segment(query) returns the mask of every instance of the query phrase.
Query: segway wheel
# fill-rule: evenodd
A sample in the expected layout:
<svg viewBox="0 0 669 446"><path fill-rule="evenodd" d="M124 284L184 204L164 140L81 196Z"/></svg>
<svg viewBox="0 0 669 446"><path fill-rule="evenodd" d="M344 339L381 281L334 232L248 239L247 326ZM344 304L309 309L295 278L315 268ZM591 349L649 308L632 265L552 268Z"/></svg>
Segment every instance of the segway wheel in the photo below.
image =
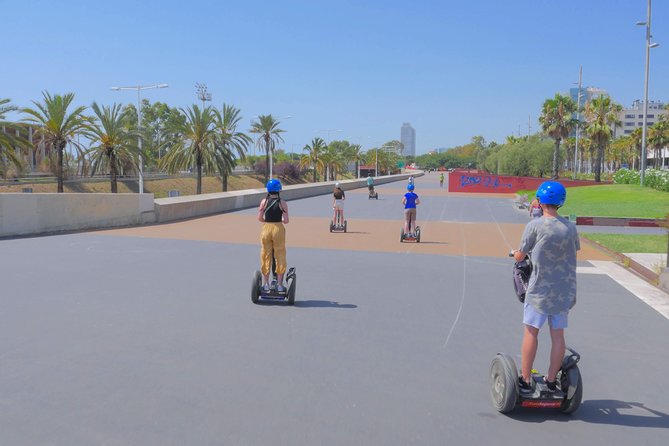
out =
<svg viewBox="0 0 669 446"><path fill-rule="evenodd" d="M582 400L583 386L580 371L576 365L567 370L565 374L564 371L561 378L561 387L566 396L560 408L561 412L568 414L575 412L579 407ZM573 385L573 389L569 388Z"/></svg>
<svg viewBox="0 0 669 446"><path fill-rule="evenodd" d="M420 227L416 227L416 242L419 243L420 243L420 239L421 235Z"/></svg>
<svg viewBox="0 0 669 446"><path fill-rule="evenodd" d="M347 231L347 222L348 221L344 220L343 229L346 234Z"/></svg>
<svg viewBox="0 0 669 446"><path fill-rule="evenodd" d="M287 296L287 301L288 305L294 305L295 300L296 286L296 276L294 275L288 287Z"/></svg>
<svg viewBox="0 0 669 446"><path fill-rule="evenodd" d="M401 229L400 236L400 240L401 244L403 242L405 237L405 233L404 233L403 229Z"/></svg>
<svg viewBox="0 0 669 446"><path fill-rule="evenodd" d="M518 375L515 363L510 356L499 352L492 361L490 369L490 381L492 402L495 409L501 413L506 413L512 410L515 406L517 402L519 393L518 386Z"/></svg>
<svg viewBox="0 0 669 446"><path fill-rule="evenodd" d="M256 304L259 302L260 294L262 283L262 277L260 271L255 271L252 282L251 299L254 304Z"/></svg>
<svg viewBox="0 0 669 446"><path fill-rule="evenodd" d="M378 200L378 193L376 193L374 198L377 200Z"/></svg>
<svg viewBox="0 0 669 446"><path fill-rule="evenodd" d="M329 228L330 232L333 232L333 224L331 221L330 224Z"/></svg>

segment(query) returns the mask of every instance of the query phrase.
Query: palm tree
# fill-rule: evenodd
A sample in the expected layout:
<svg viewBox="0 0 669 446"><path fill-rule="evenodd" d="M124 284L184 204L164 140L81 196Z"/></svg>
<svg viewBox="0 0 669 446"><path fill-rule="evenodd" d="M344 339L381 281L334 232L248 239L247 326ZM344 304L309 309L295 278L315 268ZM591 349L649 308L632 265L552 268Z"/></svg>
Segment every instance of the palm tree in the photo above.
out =
<svg viewBox="0 0 669 446"><path fill-rule="evenodd" d="M318 181L318 170L323 168L323 162L320 156L326 149L325 141L321 137L317 137L312 140L311 145L306 145L302 150L308 152L301 156L299 164L302 169L310 166L314 168L314 183Z"/></svg>
<svg viewBox="0 0 669 446"><path fill-rule="evenodd" d="M270 161L269 157L271 152L273 154L275 148L278 142L284 142L280 134L286 131L279 128L280 122L274 118L271 114L267 115L259 115L258 120L253 122L250 131L251 133L258 134L258 138L256 140L256 146L263 149L266 154L265 182L267 184L270 167Z"/></svg>
<svg viewBox="0 0 669 446"><path fill-rule="evenodd" d="M356 178L360 178L360 162L364 160L365 155L362 151L362 148L360 144L352 144L347 148L346 155L347 159L355 163L356 174Z"/></svg>
<svg viewBox="0 0 669 446"><path fill-rule="evenodd" d="M346 151L350 145L347 141L333 141L328 146L326 150L328 162L326 165L330 178L336 181L337 172L342 172L346 164Z"/></svg>
<svg viewBox="0 0 669 446"><path fill-rule="evenodd" d="M655 152L654 159L655 157L654 168L661 169L664 164L664 160L662 157L662 149L669 144L669 121L663 119L664 115L661 119L648 129L648 144Z"/></svg>
<svg viewBox="0 0 669 446"><path fill-rule="evenodd" d="M23 162L16 152L16 148L26 148L30 146L30 142L19 136L12 135L10 132L18 128L14 123L5 121L5 114L18 110L16 106L9 104L10 99L0 99L0 127L4 127L6 131L0 131L0 160L9 160L20 172L23 168ZM2 165L4 175L4 162L0 161Z"/></svg>
<svg viewBox="0 0 669 446"><path fill-rule="evenodd" d="M634 151L633 168L636 169L636 160L640 159L642 147L642 134L643 128L639 127L632 131L632 133L628 136L630 136L634 147Z"/></svg>
<svg viewBox="0 0 669 446"><path fill-rule="evenodd" d="M23 121L37 126L37 134L42 135L47 146L57 152L56 173L58 184L57 188L58 193L63 193L63 158L64 150L68 143L72 144L79 152L84 153L75 138L76 133L84 133L90 128L91 118L82 115L87 106L76 107L72 112L67 112L74 99L74 93L68 93L62 96L58 95L51 96L46 90L43 94L43 103L33 102L37 109L23 108L21 111L29 116Z"/></svg>
<svg viewBox="0 0 669 446"><path fill-rule="evenodd" d="M544 131L555 140L555 147L553 155L553 169L552 178L557 179L559 175L559 153L561 141L567 137L576 124L576 119L572 116L576 111L576 104L570 97L557 93L553 99L547 99L544 103L542 109L542 115L538 118Z"/></svg>
<svg viewBox="0 0 669 446"><path fill-rule="evenodd" d="M102 110L95 101L91 107L98 119L99 125L92 125L86 136L94 143L87 153L90 157L92 166L91 175L95 174L98 170L109 171L111 193L118 193L117 178L119 173L123 173L124 166L130 165L137 169L137 160L138 150L135 135L127 129L126 122L128 118L127 114L123 112L123 106L117 103L112 106L103 106Z"/></svg>
<svg viewBox="0 0 669 446"><path fill-rule="evenodd" d="M619 121L616 113L621 110L621 106L612 102L610 98L602 95L586 103L585 111L586 125L585 131L596 149L595 164L595 182L601 182L601 175L603 164L604 153L611 140L613 132L611 126Z"/></svg>
<svg viewBox="0 0 669 446"><path fill-rule="evenodd" d="M225 161L219 168L222 180L222 190L226 193L228 186L228 178L236 164L236 160L234 156L235 151L241 160L244 160L247 148L253 141L249 136L242 132L237 131L238 124L241 119L240 110L232 105L224 104L221 112L214 110L216 121L216 126L221 138L222 145L222 149L225 153L220 158L221 161Z"/></svg>
<svg viewBox="0 0 669 446"><path fill-rule="evenodd" d="M180 110L185 116L185 122L179 130L181 137L176 141L169 151L161 161L160 166L172 174L182 170L194 167L197 173L197 185L196 194L202 194L202 172L212 173L222 166L233 162L229 157L231 153L226 151L220 134L216 126L216 117L210 105L202 109L193 104L190 108Z"/></svg>

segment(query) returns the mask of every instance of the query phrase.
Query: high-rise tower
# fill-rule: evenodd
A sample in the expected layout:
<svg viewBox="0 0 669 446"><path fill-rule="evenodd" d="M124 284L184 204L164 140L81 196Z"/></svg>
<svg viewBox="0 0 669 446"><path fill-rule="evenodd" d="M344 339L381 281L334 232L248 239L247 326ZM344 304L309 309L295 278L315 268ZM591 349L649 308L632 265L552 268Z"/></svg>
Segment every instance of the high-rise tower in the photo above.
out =
<svg viewBox="0 0 669 446"><path fill-rule="evenodd" d="M401 136L400 140L403 145L403 150L402 155L407 156L415 156L416 152L416 136L415 129L408 123L403 123L401 130Z"/></svg>

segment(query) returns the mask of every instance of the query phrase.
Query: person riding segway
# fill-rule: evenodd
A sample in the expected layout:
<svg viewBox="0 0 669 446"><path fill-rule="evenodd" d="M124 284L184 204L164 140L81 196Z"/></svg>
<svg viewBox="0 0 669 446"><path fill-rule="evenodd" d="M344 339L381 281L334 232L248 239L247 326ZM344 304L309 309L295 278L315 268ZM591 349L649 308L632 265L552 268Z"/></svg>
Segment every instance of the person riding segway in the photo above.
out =
<svg viewBox="0 0 669 446"><path fill-rule="evenodd" d="M290 268L286 276L285 224L289 223L288 207L286 201L280 198L280 192L282 188L281 182L277 179L270 179L267 184L267 196L261 201L258 211L257 219L263 224L260 237L261 243L261 270L255 272L252 284L252 301L257 304L260 299L288 300L290 304L294 303L296 274L294 268ZM285 274L287 286L283 285Z"/></svg>

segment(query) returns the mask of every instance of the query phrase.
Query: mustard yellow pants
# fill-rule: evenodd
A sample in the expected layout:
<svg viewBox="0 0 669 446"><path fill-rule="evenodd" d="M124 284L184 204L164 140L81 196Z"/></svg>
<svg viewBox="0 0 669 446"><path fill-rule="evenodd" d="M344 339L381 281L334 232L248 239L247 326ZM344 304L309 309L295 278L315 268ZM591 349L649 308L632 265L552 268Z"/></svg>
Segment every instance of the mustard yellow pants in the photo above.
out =
<svg viewBox="0 0 669 446"><path fill-rule="evenodd" d="M274 257L276 261L276 274L284 274L287 266L286 260L285 237L285 228L283 223L264 223L262 229L260 238L261 240L261 271L263 275L267 275L271 272L272 258L272 252L274 252Z"/></svg>

